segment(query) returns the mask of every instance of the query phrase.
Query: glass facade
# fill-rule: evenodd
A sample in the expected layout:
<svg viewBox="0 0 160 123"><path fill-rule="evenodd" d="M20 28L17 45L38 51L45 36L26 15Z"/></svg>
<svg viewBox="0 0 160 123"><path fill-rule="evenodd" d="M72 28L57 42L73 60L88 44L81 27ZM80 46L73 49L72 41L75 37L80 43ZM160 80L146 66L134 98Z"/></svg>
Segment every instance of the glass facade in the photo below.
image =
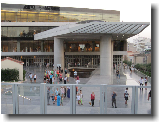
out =
<svg viewBox="0 0 160 123"><path fill-rule="evenodd" d="M77 8L65 7L47 6L29 5L11 4L7 4L1 3L1 22L74 22L90 20L99 20L109 22L119 22L120 20L120 11L110 10L89 9L85 8Z"/></svg>
<svg viewBox="0 0 160 123"><path fill-rule="evenodd" d="M42 32L50 29L54 28L56 27L1 27L1 37L34 37L34 34Z"/></svg>

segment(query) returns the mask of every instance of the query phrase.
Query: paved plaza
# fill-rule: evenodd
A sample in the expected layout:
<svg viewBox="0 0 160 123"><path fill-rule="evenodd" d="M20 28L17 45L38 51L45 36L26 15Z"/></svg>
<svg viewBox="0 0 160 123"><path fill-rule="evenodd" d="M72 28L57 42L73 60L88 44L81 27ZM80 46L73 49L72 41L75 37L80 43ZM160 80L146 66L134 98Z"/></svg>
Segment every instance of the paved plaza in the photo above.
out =
<svg viewBox="0 0 160 123"><path fill-rule="evenodd" d="M36 74L37 76L37 82L36 80L37 87L31 86L30 86L19 88L19 94L25 96L31 100L24 99L19 97L19 113L22 114L40 114L40 89L38 86L41 83L43 83L43 79L45 70L53 70L53 68L52 67L48 68L30 67L25 67L23 68L27 71L26 76L26 81L23 83L31 84L35 84L34 82L30 83L29 76L28 78L29 73ZM129 69L125 70L121 69L120 72L120 79L118 79L117 80L114 69L112 72L111 81L108 81L108 77L100 76L100 69L98 66L92 73L90 77L88 78L80 78L80 83L78 84L95 85L103 84L112 85L139 85L137 81L141 78L133 72L131 75ZM131 114L132 91L132 87L131 89L130 87L128 91L130 96L127 104L126 106L125 101L123 96L125 89L124 87L108 87L107 90L107 99L104 100L107 101L107 114ZM82 89L83 97L83 105L78 105L78 101L76 101L76 114L100 114L100 87L79 87L78 90ZM145 88L143 90L138 89L138 109L137 113L140 114L151 114L151 100L148 101L147 99L150 88L149 89L148 87L146 91ZM49 102L50 104L51 105L47 105L47 114L70 114L70 98L66 97L63 102L63 106L57 106L57 103L53 104L51 97ZM12 114L13 110L12 105L12 96L10 95L2 95L1 98L2 102L1 103L1 113L4 114ZM111 95L114 90L117 94L116 98L116 102L117 108L112 108L112 100ZM89 104L90 100L90 96L93 91L96 95L94 107L90 106ZM69 77L69 82L66 83L68 84L76 84L76 83L74 79L75 78ZM53 86L51 88L51 92L54 92L57 87ZM62 82L55 81L55 85L59 84L63 84L63 80ZM150 86L150 83L148 83L148 86ZM48 84L48 87L50 87L50 84ZM63 76L64 78L64 73Z"/></svg>

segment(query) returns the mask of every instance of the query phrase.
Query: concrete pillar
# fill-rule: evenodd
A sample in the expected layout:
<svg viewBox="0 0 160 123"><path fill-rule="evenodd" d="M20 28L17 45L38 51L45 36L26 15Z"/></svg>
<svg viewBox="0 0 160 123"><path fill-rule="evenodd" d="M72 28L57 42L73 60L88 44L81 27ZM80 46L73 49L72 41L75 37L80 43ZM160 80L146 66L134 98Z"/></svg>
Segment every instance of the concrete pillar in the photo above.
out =
<svg viewBox="0 0 160 123"><path fill-rule="evenodd" d="M113 46L114 42L112 40L111 45L111 71L113 71Z"/></svg>
<svg viewBox="0 0 160 123"><path fill-rule="evenodd" d="M100 75L103 76L111 76L111 64L112 66L111 61L112 61L111 58L112 58L111 55L111 35L105 35L107 36L102 36L100 40Z"/></svg>
<svg viewBox="0 0 160 123"><path fill-rule="evenodd" d="M21 41L17 40L17 52L20 52L20 42Z"/></svg>
<svg viewBox="0 0 160 123"><path fill-rule="evenodd" d="M62 39L55 37L54 38L54 68L58 69L57 68L57 64L61 64L61 69L65 70L64 69L64 50L63 43L63 39Z"/></svg>
<svg viewBox="0 0 160 123"><path fill-rule="evenodd" d="M41 41L41 52L43 52L43 45L44 41Z"/></svg>

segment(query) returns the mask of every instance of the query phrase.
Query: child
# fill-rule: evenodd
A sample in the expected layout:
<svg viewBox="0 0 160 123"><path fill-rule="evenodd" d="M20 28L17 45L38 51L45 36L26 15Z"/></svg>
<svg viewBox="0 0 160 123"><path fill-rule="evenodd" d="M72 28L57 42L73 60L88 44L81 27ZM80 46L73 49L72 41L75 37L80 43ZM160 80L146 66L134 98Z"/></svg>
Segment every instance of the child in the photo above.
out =
<svg viewBox="0 0 160 123"><path fill-rule="evenodd" d="M80 104L80 93L78 93L77 98L79 106Z"/></svg>
<svg viewBox="0 0 160 123"><path fill-rule="evenodd" d="M80 90L80 104L83 105L82 103L83 93L82 95L82 90Z"/></svg>
<svg viewBox="0 0 160 123"><path fill-rule="evenodd" d="M63 107L63 93L61 96L61 104Z"/></svg>

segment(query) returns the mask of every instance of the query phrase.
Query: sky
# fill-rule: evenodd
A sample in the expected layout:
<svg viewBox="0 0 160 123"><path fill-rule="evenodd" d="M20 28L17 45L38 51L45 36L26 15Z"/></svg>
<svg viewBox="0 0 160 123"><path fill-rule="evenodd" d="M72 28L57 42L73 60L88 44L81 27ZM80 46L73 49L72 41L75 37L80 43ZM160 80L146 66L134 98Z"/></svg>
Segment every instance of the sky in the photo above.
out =
<svg viewBox="0 0 160 123"><path fill-rule="evenodd" d="M159 5L159 4L158 0L152 0L152 3L151 0L136 0L132 1L126 0L110 0L108 3L108 0L78 0L80 1L72 0L56 0L58 1L53 0L51 3L51 0L36 1L30 0L8 0L1 0L1 3L21 4L38 5L54 6L67 7L85 8L98 9L111 10L115 10L120 11L120 22L150 22L150 25L151 23L151 4L156 3ZM151 40L151 25L150 26L147 27L147 28L137 35L132 37L127 40L131 42L132 42L134 38L143 37L150 38Z"/></svg>

